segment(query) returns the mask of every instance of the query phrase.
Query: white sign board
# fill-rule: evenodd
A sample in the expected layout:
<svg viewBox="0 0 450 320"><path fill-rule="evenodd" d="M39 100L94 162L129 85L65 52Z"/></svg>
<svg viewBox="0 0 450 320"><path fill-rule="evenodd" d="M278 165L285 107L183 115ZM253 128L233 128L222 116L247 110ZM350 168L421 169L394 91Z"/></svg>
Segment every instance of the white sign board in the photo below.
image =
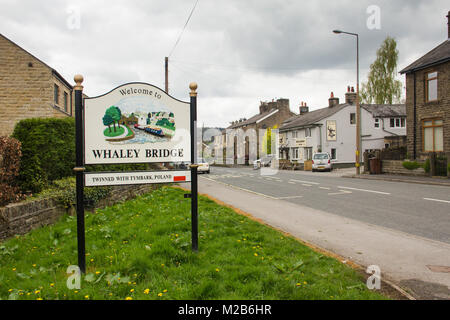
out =
<svg viewBox="0 0 450 320"><path fill-rule="evenodd" d="M181 162L190 161L190 104L173 98L157 87L144 83L129 83L120 86L101 96L84 99L84 114L85 164L109 164L163 162Z"/></svg>
<svg viewBox="0 0 450 320"><path fill-rule="evenodd" d="M191 171L151 171L141 172L137 171L135 172L91 172L85 173L85 186L89 187L96 186L128 185L139 184L166 183L170 183L191 182Z"/></svg>

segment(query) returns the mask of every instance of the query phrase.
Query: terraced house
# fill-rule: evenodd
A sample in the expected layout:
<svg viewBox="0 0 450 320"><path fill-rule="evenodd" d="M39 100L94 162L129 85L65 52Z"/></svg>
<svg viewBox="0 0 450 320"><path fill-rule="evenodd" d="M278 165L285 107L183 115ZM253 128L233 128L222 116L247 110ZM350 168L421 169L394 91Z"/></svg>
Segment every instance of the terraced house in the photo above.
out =
<svg viewBox="0 0 450 320"><path fill-rule="evenodd" d="M339 103L339 99L332 93L327 107L311 111L302 108L300 114L287 119L280 128L280 159L287 160L300 164L312 159L312 155L317 152L326 152L330 154L334 164L338 166L353 166L355 161L356 139L356 94L353 88L348 87L344 103ZM361 104L362 151L380 150L390 146L395 143L396 148L406 136L406 114L405 105L399 104Z"/></svg>
<svg viewBox="0 0 450 320"><path fill-rule="evenodd" d="M67 81L54 69L0 33L0 136L6 135L10 135L13 131L15 124L22 119L38 117L44 118L53 117L59 118L72 116L74 112L73 108L74 104L73 91L72 85Z"/></svg>
<svg viewBox="0 0 450 320"><path fill-rule="evenodd" d="M443 42L426 54L399 72L406 75L406 98L407 120L407 146L409 155L413 159L423 159L427 157L430 152L435 152L450 153L450 11L447 16L448 32L448 38Z"/></svg>

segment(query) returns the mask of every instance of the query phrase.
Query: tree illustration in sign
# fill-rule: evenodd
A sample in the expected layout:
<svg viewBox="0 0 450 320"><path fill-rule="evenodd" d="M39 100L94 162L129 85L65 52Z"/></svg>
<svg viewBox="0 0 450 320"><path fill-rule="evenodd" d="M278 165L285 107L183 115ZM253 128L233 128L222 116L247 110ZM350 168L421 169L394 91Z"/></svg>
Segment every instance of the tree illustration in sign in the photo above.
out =
<svg viewBox="0 0 450 320"><path fill-rule="evenodd" d="M121 116L122 116L121 111L118 107L114 106L111 106L106 110L104 115L102 119L103 123L103 125L108 126L108 127L109 128L104 130L104 135L108 137L113 137L119 135L123 133L125 129L124 128L120 126L120 122ZM113 130L111 130L111 125L113 125ZM116 128L116 124L117 122L117 126Z"/></svg>

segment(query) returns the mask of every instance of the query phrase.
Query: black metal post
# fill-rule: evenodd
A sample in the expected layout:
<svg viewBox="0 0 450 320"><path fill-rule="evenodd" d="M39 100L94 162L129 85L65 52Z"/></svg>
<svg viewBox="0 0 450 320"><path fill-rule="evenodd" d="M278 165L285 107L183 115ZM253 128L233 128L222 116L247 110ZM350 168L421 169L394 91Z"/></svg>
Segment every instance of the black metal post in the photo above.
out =
<svg viewBox="0 0 450 320"><path fill-rule="evenodd" d="M77 234L78 256L78 265L82 273L86 273L85 252L85 228L84 205L84 171L83 146L84 142L83 131L83 102L82 93L83 87L81 84L84 78L80 75L76 75L74 79L76 83L74 87L75 103L75 115L76 137L76 166L74 170L76 174L76 199L77 221Z"/></svg>
<svg viewBox="0 0 450 320"><path fill-rule="evenodd" d="M197 132L197 128L196 124L197 120L197 84L191 83L189 87L191 88L190 97L190 111L191 121L190 125L191 139L191 215L192 237L192 250L197 253L198 250L198 182L197 177L197 138L196 140Z"/></svg>

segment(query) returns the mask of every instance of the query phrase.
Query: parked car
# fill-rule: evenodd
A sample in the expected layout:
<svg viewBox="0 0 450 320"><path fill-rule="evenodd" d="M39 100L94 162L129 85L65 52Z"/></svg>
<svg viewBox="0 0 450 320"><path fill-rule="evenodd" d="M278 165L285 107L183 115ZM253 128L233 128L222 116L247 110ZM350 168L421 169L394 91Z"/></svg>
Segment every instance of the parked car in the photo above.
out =
<svg viewBox="0 0 450 320"><path fill-rule="evenodd" d="M332 164L330 155L327 153L314 153L312 159L312 171L314 172L319 170L328 171L332 171Z"/></svg>
<svg viewBox="0 0 450 320"><path fill-rule="evenodd" d="M265 167L270 166L271 162L274 157L273 155L269 155L265 156L260 159L255 160L253 163L253 167L254 169L258 169L262 167Z"/></svg>
<svg viewBox="0 0 450 320"><path fill-rule="evenodd" d="M209 163L202 158L198 158L197 162L199 166L197 170L197 172L201 173L201 172L210 174L210 170Z"/></svg>

